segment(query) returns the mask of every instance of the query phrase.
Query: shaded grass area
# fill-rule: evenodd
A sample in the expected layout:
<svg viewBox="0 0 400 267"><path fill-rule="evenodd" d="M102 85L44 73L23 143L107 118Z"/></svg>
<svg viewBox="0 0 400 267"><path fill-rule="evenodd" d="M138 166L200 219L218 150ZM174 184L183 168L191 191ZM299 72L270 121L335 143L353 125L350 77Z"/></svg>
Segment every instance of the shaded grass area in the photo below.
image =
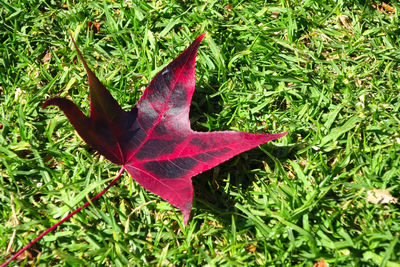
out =
<svg viewBox="0 0 400 267"><path fill-rule="evenodd" d="M333 265L366 266L400 266L400 213L398 204L374 204L367 201L367 192L372 189L388 189L395 198L400 196L400 158L399 5L389 3L393 10L373 1L139 1L127 2L105 1L0 1L0 200L0 258L6 259L11 251L16 251L102 189L120 168L97 155L80 139L62 113L56 109L41 110L40 106L48 96L69 96L87 113L89 109L87 77L70 43L69 30L73 33L88 63L123 107L127 109L134 105L153 76L174 58L199 34L208 32L200 47L196 68L197 83L191 109L192 128L199 131L236 130L261 133L274 133L290 130L288 136L243 154L194 178L195 194L194 206L188 227L182 228L182 215L167 203L139 186L127 174L102 198L43 239L20 260L33 264L85 266L168 265L311 265L321 259ZM99 22L99 31L87 25Z"/></svg>

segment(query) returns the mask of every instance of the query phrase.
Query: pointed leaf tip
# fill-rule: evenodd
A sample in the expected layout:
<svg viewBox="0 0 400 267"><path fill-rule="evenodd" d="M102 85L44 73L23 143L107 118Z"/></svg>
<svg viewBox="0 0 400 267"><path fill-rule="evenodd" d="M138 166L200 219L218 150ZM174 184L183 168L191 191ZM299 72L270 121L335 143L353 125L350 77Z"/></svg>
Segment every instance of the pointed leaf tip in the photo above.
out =
<svg viewBox="0 0 400 267"><path fill-rule="evenodd" d="M104 120L108 120L110 122L120 115L123 112L117 101L113 98L111 94L100 81L96 76L94 72L90 69L85 60L74 39L71 34L71 40L84 67L88 77L90 91L91 109L91 118L98 121Z"/></svg>
<svg viewBox="0 0 400 267"><path fill-rule="evenodd" d="M201 40L205 37L206 33L203 33L197 37L196 40L201 41L203 41Z"/></svg>

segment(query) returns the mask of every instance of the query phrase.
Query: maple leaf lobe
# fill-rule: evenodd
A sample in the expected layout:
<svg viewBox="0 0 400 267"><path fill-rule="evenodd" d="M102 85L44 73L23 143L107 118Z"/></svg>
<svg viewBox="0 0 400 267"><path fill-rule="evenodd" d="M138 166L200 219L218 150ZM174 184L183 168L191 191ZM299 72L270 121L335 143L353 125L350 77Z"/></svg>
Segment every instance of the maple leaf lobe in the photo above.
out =
<svg viewBox="0 0 400 267"><path fill-rule="evenodd" d="M242 152L264 143L284 136L288 132L268 135L229 131L213 132L197 132L190 129L189 113L191 100L195 87L195 57L204 34L198 37L191 45L154 77L138 102L130 111L123 111L109 92L101 83L87 65L73 39L75 47L88 75L89 81L91 105L90 117L85 116L72 101L61 98L48 99L43 106L56 105L64 112L78 133L90 146L112 162L122 165L135 180L148 190L160 196L181 210L184 216L184 224L187 224L192 206L193 190L191 179L192 177L225 161Z"/></svg>

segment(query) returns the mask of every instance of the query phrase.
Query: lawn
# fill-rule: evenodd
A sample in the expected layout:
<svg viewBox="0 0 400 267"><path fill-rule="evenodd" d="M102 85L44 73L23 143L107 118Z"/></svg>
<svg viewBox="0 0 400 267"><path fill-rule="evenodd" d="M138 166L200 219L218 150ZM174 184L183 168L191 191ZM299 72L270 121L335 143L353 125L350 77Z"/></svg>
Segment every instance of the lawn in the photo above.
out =
<svg viewBox="0 0 400 267"><path fill-rule="evenodd" d="M42 266L234 266L310 266L323 260L331 266L400 266L400 172L400 4L364 0L314 1L284 0L276 1L88 1L0 0L0 264L41 233L105 188L120 168L96 153L77 134L62 112L56 108L40 109L48 97L58 96L70 98L88 115L89 107L87 76L68 35L71 31L90 66L126 111L135 104L154 75L180 53L201 33L207 33L200 46L196 64L196 87L190 113L192 128L198 131L234 130L256 133L275 133L290 131L287 136L253 149L193 178L195 197L189 225L183 228L183 217L179 210L137 184L127 173L103 196L42 239L18 259L19 264Z"/></svg>

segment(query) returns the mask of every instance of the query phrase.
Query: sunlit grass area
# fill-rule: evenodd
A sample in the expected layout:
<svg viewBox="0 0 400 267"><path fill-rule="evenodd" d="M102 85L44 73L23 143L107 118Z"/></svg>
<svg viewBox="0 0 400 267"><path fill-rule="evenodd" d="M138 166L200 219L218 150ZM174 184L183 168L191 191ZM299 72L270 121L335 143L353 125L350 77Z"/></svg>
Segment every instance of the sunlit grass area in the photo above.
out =
<svg viewBox="0 0 400 267"><path fill-rule="evenodd" d="M106 187L120 167L104 159L82 141L62 112L55 108L40 109L46 98L57 96L71 98L87 115L90 108L87 77L68 36L71 32L90 66L126 111L133 106L156 73L177 56L201 33L206 33L196 60L196 87L190 113L192 128L198 131L232 130L259 133L290 132L287 136L253 149L193 178L195 197L189 225L184 228L182 213L162 199L139 186L127 173L102 197L34 245L14 263L45 266L204 266L259 266L310 266L322 260L332 266L400 266L400 207L398 201L400 194L400 41L399 4L376 1L117 1L0 1L0 264L44 231Z"/></svg>

